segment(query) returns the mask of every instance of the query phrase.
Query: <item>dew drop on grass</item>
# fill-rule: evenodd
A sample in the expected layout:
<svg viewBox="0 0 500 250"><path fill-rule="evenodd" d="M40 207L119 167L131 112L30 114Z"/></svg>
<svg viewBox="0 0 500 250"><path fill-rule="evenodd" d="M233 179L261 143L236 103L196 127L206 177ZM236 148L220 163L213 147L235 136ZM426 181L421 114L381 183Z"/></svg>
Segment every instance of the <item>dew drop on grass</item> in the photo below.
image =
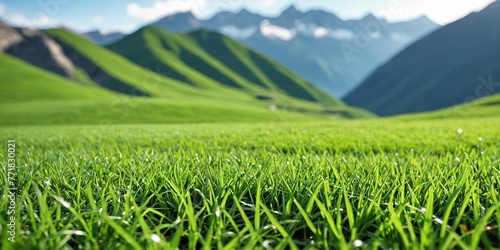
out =
<svg viewBox="0 0 500 250"><path fill-rule="evenodd" d="M161 240L159 236L155 234L152 234L150 237L152 241L157 242L155 243L159 243Z"/></svg>
<svg viewBox="0 0 500 250"><path fill-rule="evenodd" d="M362 247L363 243L363 241L359 240L355 240L353 243L354 247L358 248L361 247Z"/></svg>
<svg viewBox="0 0 500 250"><path fill-rule="evenodd" d="M199 196L202 196L203 199L205 199L205 197L203 193L202 194L201 190L197 189L193 190L201 195Z"/></svg>
<svg viewBox="0 0 500 250"><path fill-rule="evenodd" d="M458 134L462 134L463 133L463 129L459 128L457 131Z"/></svg>
<svg viewBox="0 0 500 250"><path fill-rule="evenodd" d="M248 207L254 207L254 205L252 204L247 203L242 201L240 201L241 204Z"/></svg>
<svg viewBox="0 0 500 250"><path fill-rule="evenodd" d="M478 141L482 142L480 141L483 141L483 139L484 138L480 137L479 136Z"/></svg>
<svg viewBox="0 0 500 250"><path fill-rule="evenodd" d="M69 208L70 207L70 203L69 203L66 201L62 200L61 203L64 207Z"/></svg>
<svg viewBox="0 0 500 250"><path fill-rule="evenodd" d="M177 225L182 221L179 219L179 218L175 220L177 221L174 221L173 225Z"/></svg>
<svg viewBox="0 0 500 250"><path fill-rule="evenodd" d="M48 186L49 184L50 186L50 179L49 178L45 178L44 183L43 181L44 185Z"/></svg>
<svg viewBox="0 0 500 250"><path fill-rule="evenodd" d="M217 207L215 213L216 216L219 217L220 217L220 209L221 208Z"/></svg>
<svg viewBox="0 0 500 250"><path fill-rule="evenodd" d="M270 247L270 241L269 240L265 240L262 244L263 247L267 249Z"/></svg>
<svg viewBox="0 0 500 250"><path fill-rule="evenodd" d="M444 223L443 220L435 216L433 216L433 220L437 223L442 225Z"/></svg>

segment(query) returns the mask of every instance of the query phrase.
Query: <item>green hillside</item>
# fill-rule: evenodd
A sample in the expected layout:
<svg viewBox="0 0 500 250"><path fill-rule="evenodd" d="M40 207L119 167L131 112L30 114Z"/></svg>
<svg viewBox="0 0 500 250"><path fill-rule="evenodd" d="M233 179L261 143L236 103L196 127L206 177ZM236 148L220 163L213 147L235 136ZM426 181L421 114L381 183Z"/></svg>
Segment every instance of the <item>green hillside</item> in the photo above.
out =
<svg viewBox="0 0 500 250"><path fill-rule="evenodd" d="M177 98L141 98L117 94L97 86L82 85L50 72L40 69L8 55L0 54L0 99L2 104L0 108L0 125L14 126L22 125L87 124L150 124L214 122L277 122L348 118L373 117L370 113L344 106L325 109L317 104L297 101L292 99L283 102L276 106L277 110L269 110L269 102L253 100L249 101L239 100L219 100L213 97Z"/></svg>
<svg viewBox="0 0 500 250"><path fill-rule="evenodd" d="M75 124L94 124L98 125L119 124L156 124L189 123L238 122L279 122L327 119L323 114L274 111L265 108L246 105L236 102L215 102L211 100L168 100L156 98L116 98L114 99L92 100L74 100L47 102L31 102L10 104L5 102L0 109L0 125L14 126L19 125L52 125ZM330 119L342 117L329 116Z"/></svg>
<svg viewBox="0 0 500 250"><path fill-rule="evenodd" d="M178 67L184 70L186 78L176 79L174 75L164 73L165 69L160 62L149 66L143 60L155 58L142 49L138 43L126 50L132 54L136 53L137 61L133 62L124 57L105 48L100 47L79 36L64 29L53 29L46 32L64 47L65 53L71 55L77 53L81 57L92 62L98 67L116 80L139 90L153 97L164 97L182 100L202 98L212 99L220 101L225 100L242 102L251 105L255 105L256 101L264 106L275 105L300 109L321 109L328 113L343 113L347 117L374 117L370 113L360 109L349 107L339 100L330 96L281 66L247 49L236 42L218 34L201 31L197 33L217 36L227 41L232 47L241 48L238 53L248 53L249 56L255 57L261 68L264 64L264 69L254 71L260 78L265 79L270 75L275 81L279 80L280 84L285 83L295 86L302 86L300 93L309 93L315 96L315 100L308 100L296 98L282 91L270 93L269 87L261 87L234 72L236 63L225 61L230 67L217 61L207 54L199 44L187 42L175 42L179 44L190 44L188 47L204 56L212 58L212 62L231 73L239 81L247 84L245 88L236 88L220 83L220 79L213 79L198 72L203 69L194 69L187 66L182 60L189 61L189 58L174 58L176 63L169 63L174 67ZM142 30L152 30L162 35L172 35L154 27L148 26ZM253 61L245 62L249 58L237 57L250 67L258 67ZM191 84L185 79L196 79L199 78L198 85ZM168 50L159 48L158 54L168 53ZM269 86L279 89L273 82L268 81ZM136 33L125 39L137 37ZM274 71L283 73L277 74L268 74ZM214 50L206 50L215 55ZM237 69L238 73L246 71ZM225 56L221 60L229 60ZM221 50L219 54L226 54ZM326 106L319 106L319 102ZM211 43L205 42L206 46ZM176 39L185 37L180 36Z"/></svg>
<svg viewBox="0 0 500 250"><path fill-rule="evenodd" d="M459 118L472 118L495 117L500 117L500 95L497 94L493 96L481 99L468 103L441 110L430 112L408 115L403 115L395 117L395 119L416 120L436 119Z"/></svg>
<svg viewBox="0 0 500 250"><path fill-rule="evenodd" d="M276 94L286 95L309 101L319 102L330 105L343 105L342 102L326 94L310 83L302 79L289 70L268 58L251 50L239 43L225 36L218 33L201 30L185 34L173 34L154 26L147 26L114 44L106 46L111 50L146 68L159 69L164 75L190 84L197 87L207 89L219 89L226 86L244 90L249 93L265 98L274 98Z"/></svg>
<svg viewBox="0 0 500 250"><path fill-rule="evenodd" d="M6 54L0 54L0 103L49 100L86 99L95 99L102 98L117 97L117 95L111 92L98 87L84 86L78 84L60 76L33 66Z"/></svg>
<svg viewBox="0 0 500 250"><path fill-rule="evenodd" d="M0 94L2 105L0 109L1 125L14 126L18 125L57 124L154 124L203 122L264 122L351 118L368 118L374 116L368 112L341 104L326 107L314 102L288 96L284 93L277 94L275 99L259 98L256 93L262 95L270 91L249 83L246 89L232 88L203 75L203 80L212 85L208 87L193 86L183 81L158 74L140 66L113 52L95 45L87 40L64 29L53 29L46 32L62 46L66 56L72 60L75 65L72 81L29 64L8 55L0 55ZM92 70L104 72L105 81L93 81ZM147 97L137 97L127 91L134 91ZM196 72L192 69L188 74L196 76ZM239 75L235 75L239 80L243 79ZM254 92L249 90L255 86Z"/></svg>
<svg viewBox="0 0 500 250"><path fill-rule="evenodd" d="M64 29L53 29L45 31L63 46L64 53L72 55L76 54L91 62L109 75L114 83L109 83L109 85L115 85L132 88L144 93L149 96L154 97L164 97L175 98L188 96L193 97L199 96L243 100L250 100L251 97L240 92L227 89L220 89L217 91L201 91L178 80L167 78L154 72L154 69L150 70L145 69L139 66L119 55L96 45L84 38L70 32Z"/></svg>
<svg viewBox="0 0 500 250"><path fill-rule="evenodd" d="M324 109L315 105L307 105L291 103L285 108L270 110L266 103L256 102L248 103L228 100L220 101L205 98L191 99L175 99L132 97L118 95L112 98L88 100L75 96L73 100L59 99L49 100L41 98L23 102L3 103L0 107L0 126L35 125L91 124L164 124L187 123L258 122L278 122L336 120L347 118L372 118L373 115L363 110L346 107ZM41 89L39 95L43 95L47 92Z"/></svg>

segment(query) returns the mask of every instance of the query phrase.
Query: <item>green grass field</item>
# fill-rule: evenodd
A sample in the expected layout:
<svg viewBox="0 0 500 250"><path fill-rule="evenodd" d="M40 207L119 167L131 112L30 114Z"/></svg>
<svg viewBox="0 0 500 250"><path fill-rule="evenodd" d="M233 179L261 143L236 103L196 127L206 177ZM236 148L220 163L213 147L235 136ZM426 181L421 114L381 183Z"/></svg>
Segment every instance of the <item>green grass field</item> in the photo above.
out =
<svg viewBox="0 0 500 250"><path fill-rule="evenodd" d="M15 138L17 159L15 185L18 189L15 208L17 236L15 245L8 241L6 211L0 211L1 249L302 249L360 248L403 249L491 249L500 247L500 233L497 227L500 222L500 143L499 117L417 121L389 120L301 122L280 122L250 124L132 125L106 126L93 125L1 127L0 179L5 180L7 175L7 140ZM1 207L9 207L8 183L2 182Z"/></svg>

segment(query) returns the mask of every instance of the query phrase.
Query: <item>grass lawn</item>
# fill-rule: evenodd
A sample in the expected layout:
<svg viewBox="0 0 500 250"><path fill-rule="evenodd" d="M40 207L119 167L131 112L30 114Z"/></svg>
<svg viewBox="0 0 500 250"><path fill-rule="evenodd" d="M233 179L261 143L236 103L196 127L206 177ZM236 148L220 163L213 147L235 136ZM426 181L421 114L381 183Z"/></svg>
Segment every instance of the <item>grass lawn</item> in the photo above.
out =
<svg viewBox="0 0 500 250"><path fill-rule="evenodd" d="M353 248L474 249L500 248L500 233L497 227L500 222L500 118L457 119L418 121L389 120L282 122L249 124L121 125L22 126L1 128L0 179L7 180L7 140L16 140L16 162L14 186L18 188L15 203L16 244L9 241L7 211L0 211L1 245L2 249L232 249L303 249ZM9 207L9 183L2 181L0 207Z"/></svg>

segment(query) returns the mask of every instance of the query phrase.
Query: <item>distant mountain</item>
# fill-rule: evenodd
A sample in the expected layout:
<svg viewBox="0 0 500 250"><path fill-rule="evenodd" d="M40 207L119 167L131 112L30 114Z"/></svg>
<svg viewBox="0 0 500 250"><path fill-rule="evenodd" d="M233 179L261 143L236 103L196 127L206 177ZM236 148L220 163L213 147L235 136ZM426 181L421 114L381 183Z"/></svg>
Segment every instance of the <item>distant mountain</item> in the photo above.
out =
<svg viewBox="0 0 500 250"><path fill-rule="evenodd" d="M156 22L153 24L159 27L166 28L168 27L168 30L174 32L186 32L196 30L202 27L201 21L196 18L190 11L185 13L179 13L167 16Z"/></svg>
<svg viewBox="0 0 500 250"><path fill-rule="evenodd" d="M172 32L188 32L203 28L220 32L235 39L260 52L264 53L295 72L302 77L312 82L336 96L343 96L354 88L377 67L389 59L408 45L439 27L427 18L423 17L407 22L389 23L370 14L359 20L343 20L331 13L320 10L314 10L303 12L292 6L277 17L266 17L243 10L237 13L227 12L221 12L206 20L199 20L191 13L181 13L166 17L152 24Z"/></svg>
<svg viewBox="0 0 500 250"><path fill-rule="evenodd" d="M327 104L342 105L338 100L330 96L312 84L302 79L289 70L270 59L219 33L204 30L200 30L184 34L174 34L154 26L146 26L116 43L106 47L145 68L160 69L159 71L166 76L198 87L214 89L224 87L239 89L252 94L261 99L274 99L277 94L287 95L299 99Z"/></svg>
<svg viewBox="0 0 500 250"><path fill-rule="evenodd" d="M107 33L99 31L95 30L97 31L92 31L82 34L85 37L97 44L103 46L110 44L117 41L121 39L125 36L125 34L118 32L113 32Z"/></svg>
<svg viewBox="0 0 500 250"><path fill-rule="evenodd" d="M349 104L362 107L384 116L407 113L428 111L451 106L496 93L500 93L500 28L500 2L496 1L479 13L473 13L460 20L446 26L410 46L372 74L369 78L354 91L346 97L345 101Z"/></svg>
<svg viewBox="0 0 500 250"><path fill-rule="evenodd" d="M225 11L221 12L215 15L209 20L198 21L198 27L194 27L195 28L206 28L214 30L219 30L223 27L234 27L236 30L243 29L243 30L252 26L252 24L257 24L264 20L265 18L257 14L251 13L244 9L237 13L229 12ZM170 27L175 24L168 22L160 23L157 22L152 24L170 31L177 32L175 30ZM193 18L197 18L190 13L179 14L180 15L188 15ZM192 31L193 27L187 27L183 31ZM164 20L170 18L168 17L161 19Z"/></svg>
<svg viewBox="0 0 500 250"><path fill-rule="evenodd" d="M72 62L64 54L60 45L51 38L41 31L25 28L14 28L0 22L0 52L3 52L19 58L31 64L63 76L71 77L73 72L74 66Z"/></svg>

